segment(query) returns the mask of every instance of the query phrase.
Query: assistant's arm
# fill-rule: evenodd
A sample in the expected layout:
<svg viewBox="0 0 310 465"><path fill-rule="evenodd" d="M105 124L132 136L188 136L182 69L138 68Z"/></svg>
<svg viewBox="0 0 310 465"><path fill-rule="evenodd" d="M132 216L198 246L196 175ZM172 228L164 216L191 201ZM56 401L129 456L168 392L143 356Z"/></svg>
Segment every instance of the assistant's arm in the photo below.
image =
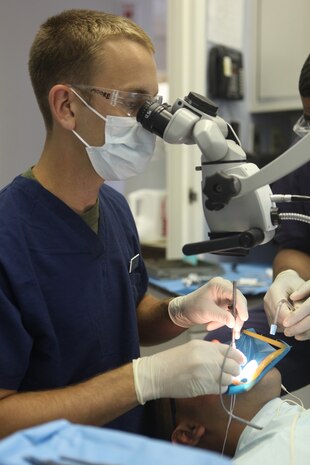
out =
<svg viewBox="0 0 310 465"><path fill-rule="evenodd" d="M294 270L298 273L300 277L306 281L310 279L310 255L307 253L299 250L293 249L281 249L277 254L274 259L273 264L273 268L274 278L281 272L290 269Z"/></svg>

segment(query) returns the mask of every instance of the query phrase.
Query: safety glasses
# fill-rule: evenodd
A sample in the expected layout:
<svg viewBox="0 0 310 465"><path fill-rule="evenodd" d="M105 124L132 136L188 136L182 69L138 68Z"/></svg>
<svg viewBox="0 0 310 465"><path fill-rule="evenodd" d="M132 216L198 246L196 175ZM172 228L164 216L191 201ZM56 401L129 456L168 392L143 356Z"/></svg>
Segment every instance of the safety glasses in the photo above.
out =
<svg viewBox="0 0 310 465"><path fill-rule="evenodd" d="M294 125L293 128L293 130L297 136L298 135L301 138L308 134L310 131L310 116L305 114L303 114L297 121Z"/></svg>
<svg viewBox="0 0 310 465"><path fill-rule="evenodd" d="M157 102L162 103L162 96L155 96L155 97L150 94L137 93L133 92L127 92L118 90L92 86L81 84L71 84L70 86L74 88L83 92L86 92L91 95L97 95L103 98L107 103L113 107L120 109L126 116L130 116L134 117L146 101Z"/></svg>

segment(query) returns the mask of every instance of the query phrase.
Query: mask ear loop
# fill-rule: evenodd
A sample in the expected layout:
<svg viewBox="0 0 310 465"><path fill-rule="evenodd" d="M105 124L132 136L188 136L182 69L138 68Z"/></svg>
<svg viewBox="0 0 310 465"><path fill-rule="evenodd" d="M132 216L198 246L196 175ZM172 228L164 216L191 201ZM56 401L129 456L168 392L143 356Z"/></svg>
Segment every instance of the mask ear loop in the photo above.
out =
<svg viewBox="0 0 310 465"><path fill-rule="evenodd" d="M87 147L91 147L78 133L74 130L72 130L72 131L79 140Z"/></svg>
<svg viewBox="0 0 310 465"><path fill-rule="evenodd" d="M105 121L108 119L102 115L96 110L87 103L75 90L71 87L70 86L70 90L83 102L86 107L94 113L100 118Z"/></svg>
<svg viewBox="0 0 310 465"><path fill-rule="evenodd" d="M107 120L107 119L88 104L71 86L70 89L79 99L86 107L94 113L100 118L105 121ZM75 135L86 147L90 148L91 146L74 130L71 131L75 134Z"/></svg>

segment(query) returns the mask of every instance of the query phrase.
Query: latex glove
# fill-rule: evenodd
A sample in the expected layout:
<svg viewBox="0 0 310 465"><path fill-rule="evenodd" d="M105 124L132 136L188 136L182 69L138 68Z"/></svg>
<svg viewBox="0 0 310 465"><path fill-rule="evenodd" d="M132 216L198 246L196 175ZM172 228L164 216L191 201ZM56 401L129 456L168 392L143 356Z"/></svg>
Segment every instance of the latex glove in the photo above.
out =
<svg viewBox="0 0 310 465"><path fill-rule="evenodd" d="M296 271L292 270L285 270L277 275L275 279L267 292L264 298L264 307L267 318L270 325L275 322L274 321L278 305L278 303L283 299L289 299L292 293L298 289L304 284L304 280L300 277ZM277 319L277 329L280 333L284 331L284 327L283 323L286 317L288 317L291 313L288 307L284 304L282 304Z"/></svg>
<svg viewBox="0 0 310 465"><path fill-rule="evenodd" d="M226 391L234 376L240 375L240 364L245 362L243 354L239 351L227 345L199 340L193 340L187 343L159 353L133 360L134 383L139 403L143 404L149 400L161 398L179 398L194 397L206 394L217 394ZM229 352L225 361L220 387L220 373L228 348Z"/></svg>
<svg viewBox="0 0 310 465"><path fill-rule="evenodd" d="M216 277L211 279L208 283L202 286L193 292L185 296L179 296L170 301L168 308L168 312L171 319L176 325L187 328L196 324L206 324L206 330L213 330L225 325L235 330L235 338L240 338L240 331L244 323L248 318L247 301L241 292L237 289L236 298L236 309L237 313L236 322L231 312L233 292L233 283L220 277Z"/></svg>
<svg viewBox="0 0 310 465"><path fill-rule="evenodd" d="M310 339L310 281L305 281L299 288L290 295L290 299L294 305L295 311L291 312L284 320L283 325L285 329L283 333L287 336L294 336L296 340L301 340L299 341Z"/></svg>

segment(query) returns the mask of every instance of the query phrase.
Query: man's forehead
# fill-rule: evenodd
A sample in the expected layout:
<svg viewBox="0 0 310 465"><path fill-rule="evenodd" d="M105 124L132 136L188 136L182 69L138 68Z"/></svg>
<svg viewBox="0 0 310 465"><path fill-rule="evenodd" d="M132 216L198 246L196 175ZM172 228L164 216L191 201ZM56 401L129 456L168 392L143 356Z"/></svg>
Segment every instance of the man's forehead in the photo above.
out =
<svg viewBox="0 0 310 465"><path fill-rule="evenodd" d="M158 94L158 85L156 64L153 53L144 45L128 39L110 39L104 42L102 52L102 58L98 60L100 64L95 75L92 78L91 85L102 87L111 88L128 92L135 92L154 95Z"/></svg>

